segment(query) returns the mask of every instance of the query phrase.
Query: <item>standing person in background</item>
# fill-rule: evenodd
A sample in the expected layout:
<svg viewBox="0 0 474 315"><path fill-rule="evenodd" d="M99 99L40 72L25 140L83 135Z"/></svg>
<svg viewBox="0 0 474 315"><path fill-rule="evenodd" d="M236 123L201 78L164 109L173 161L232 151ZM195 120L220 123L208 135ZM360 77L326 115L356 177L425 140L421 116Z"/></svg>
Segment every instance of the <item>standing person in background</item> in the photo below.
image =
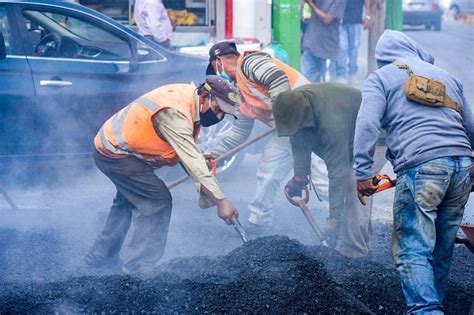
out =
<svg viewBox="0 0 474 315"><path fill-rule="evenodd" d="M305 32L303 38L302 72L305 77L313 82L325 81L326 72L327 68L326 64L327 60L337 60L339 51L339 28L340 22L343 16L346 5L346 0L306 0L312 9L312 13Z"/></svg>
<svg viewBox="0 0 474 315"><path fill-rule="evenodd" d="M171 48L171 43L172 33L174 28L167 13L166 9L163 4L163 0L135 0L134 9L134 18L139 30L140 34L158 43L165 48Z"/></svg>
<svg viewBox="0 0 474 315"><path fill-rule="evenodd" d="M386 30L377 42L375 54L379 69L371 73L364 83L361 106L357 118L354 142L354 167L356 172L358 193L361 203L365 204L365 197L372 195L378 187L372 180L377 173L372 169L374 147L382 128L387 132L387 157L392 164L397 177L393 209L392 256L395 265L400 274L403 293L407 302L408 314L443 314L443 300L456 236L471 189L472 148L474 143L474 122L471 108L464 95L462 83L445 70L434 65L434 58L404 33Z"/></svg>
<svg viewBox="0 0 474 315"><path fill-rule="evenodd" d="M362 29L367 29L370 24L370 0L351 0L347 2L343 19L340 28L340 46L339 55L337 61L331 63L331 80L345 83L354 84L358 68L357 62L358 56L358 51L360 44Z"/></svg>

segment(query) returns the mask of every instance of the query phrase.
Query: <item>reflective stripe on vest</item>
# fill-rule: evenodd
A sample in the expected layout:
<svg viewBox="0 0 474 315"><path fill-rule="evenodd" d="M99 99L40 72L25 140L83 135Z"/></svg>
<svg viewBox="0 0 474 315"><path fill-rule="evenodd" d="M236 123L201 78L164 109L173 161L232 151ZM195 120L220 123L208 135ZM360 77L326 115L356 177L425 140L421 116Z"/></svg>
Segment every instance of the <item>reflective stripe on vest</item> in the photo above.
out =
<svg viewBox="0 0 474 315"><path fill-rule="evenodd" d="M272 100L267 87L251 82L242 71L242 61L250 52L245 52L238 58L237 75L237 83L246 103L242 103L240 108L242 113L249 118L258 119L265 122L272 120ZM290 87L292 90L310 82L304 76L294 69L275 58L272 59L275 65L279 68L284 71L288 78Z"/></svg>
<svg viewBox="0 0 474 315"><path fill-rule="evenodd" d="M144 160L144 156L141 154L132 150L126 141L123 137L122 129L124 125L127 114L134 104L139 104L154 112L158 111L160 109L160 105L143 97L141 97L136 100L124 108L115 115L108 120L100 129L98 134L102 143L106 150L114 154L121 154L134 155ZM105 134L105 129L108 125L110 123L113 137L114 137L115 146L110 143Z"/></svg>
<svg viewBox="0 0 474 315"><path fill-rule="evenodd" d="M125 155L133 155L149 162L161 162L161 164L174 165L179 161L175 151L169 143L159 137L156 132L153 125L152 118L157 112L165 108L173 108L177 110L185 116L192 126L196 115L195 111L194 98L195 85L175 84L162 87L154 90L139 98L121 110L109 119L100 129L94 141L98 150L105 155L112 157L119 157ZM197 139L197 133L194 138Z"/></svg>

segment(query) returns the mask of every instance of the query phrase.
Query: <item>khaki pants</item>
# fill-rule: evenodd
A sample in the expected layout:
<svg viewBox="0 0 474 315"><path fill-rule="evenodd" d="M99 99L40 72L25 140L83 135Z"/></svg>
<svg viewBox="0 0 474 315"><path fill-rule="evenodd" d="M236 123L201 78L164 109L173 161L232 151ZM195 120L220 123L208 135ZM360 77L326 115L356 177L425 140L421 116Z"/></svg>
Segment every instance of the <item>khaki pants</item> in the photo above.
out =
<svg viewBox="0 0 474 315"><path fill-rule="evenodd" d="M366 206L362 205L358 199L357 194L356 180L354 170L350 175L348 189L346 193L346 205L343 220L343 226L340 230L338 242L336 250L345 256L352 257L361 257L369 254L370 246L370 239L372 235L371 215L373 204L373 198L366 198L367 203ZM375 151L373 169L376 173L380 172L386 162L385 154L386 146L377 146Z"/></svg>
<svg viewBox="0 0 474 315"><path fill-rule="evenodd" d="M120 251L126 235L132 223L133 225L133 233L124 260L123 270L125 273L144 274L151 272L163 254L167 238L172 206L171 194L163 181L156 176L153 168L136 157L132 156L121 159L111 159L95 151L93 155L97 166L116 186L117 192L104 227L102 231L97 237L88 255L88 259L95 260L98 266L102 262L118 257Z"/></svg>

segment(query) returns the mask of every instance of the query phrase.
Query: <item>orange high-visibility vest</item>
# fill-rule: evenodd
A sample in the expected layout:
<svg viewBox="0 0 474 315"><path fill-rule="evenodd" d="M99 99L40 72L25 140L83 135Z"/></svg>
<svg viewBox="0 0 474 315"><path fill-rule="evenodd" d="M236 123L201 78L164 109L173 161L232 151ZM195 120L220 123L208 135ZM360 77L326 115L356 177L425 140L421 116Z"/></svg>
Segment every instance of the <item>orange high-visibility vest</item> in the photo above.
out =
<svg viewBox="0 0 474 315"><path fill-rule="evenodd" d="M242 67L243 59L248 55L256 51L247 51L239 56L237 64L236 78L237 84L245 100L246 101L240 104L240 112L247 117L260 120L266 122L272 120L272 101L267 87L255 83L250 81L243 72ZM296 70L275 58L272 59L276 66L285 72L289 81L290 88L294 89L309 82L303 75Z"/></svg>
<svg viewBox="0 0 474 315"><path fill-rule="evenodd" d="M193 84L170 84L158 88L146 94L134 101L107 120L99 131L94 140L95 145L98 151L107 156L114 158L118 158L133 155L148 162L155 164L175 165L180 161L176 153L171 145L160 137L155 130L153 125L152 118L156 113L165 108L171 108L175 109L184 115L187 119L192 127L197 114L194 99L194 95L196 88ZM199 133L195 132L195 142Z"/></svg>

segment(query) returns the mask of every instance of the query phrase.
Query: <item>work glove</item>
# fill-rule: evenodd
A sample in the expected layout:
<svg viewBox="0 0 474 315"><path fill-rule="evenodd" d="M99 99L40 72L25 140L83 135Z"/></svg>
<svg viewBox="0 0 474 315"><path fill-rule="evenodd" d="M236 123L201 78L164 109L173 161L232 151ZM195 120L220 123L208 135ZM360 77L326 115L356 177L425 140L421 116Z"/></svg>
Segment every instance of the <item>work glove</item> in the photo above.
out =
<svg viewBox="0 0 474 315"><path fill-rule="evenodd" d="M302 192L304 188L308 185L309 181L307 177L295 176L286 184L285 188L288 192L288 195L292 198L298 196L298 197L302 197Z"/></svg>

